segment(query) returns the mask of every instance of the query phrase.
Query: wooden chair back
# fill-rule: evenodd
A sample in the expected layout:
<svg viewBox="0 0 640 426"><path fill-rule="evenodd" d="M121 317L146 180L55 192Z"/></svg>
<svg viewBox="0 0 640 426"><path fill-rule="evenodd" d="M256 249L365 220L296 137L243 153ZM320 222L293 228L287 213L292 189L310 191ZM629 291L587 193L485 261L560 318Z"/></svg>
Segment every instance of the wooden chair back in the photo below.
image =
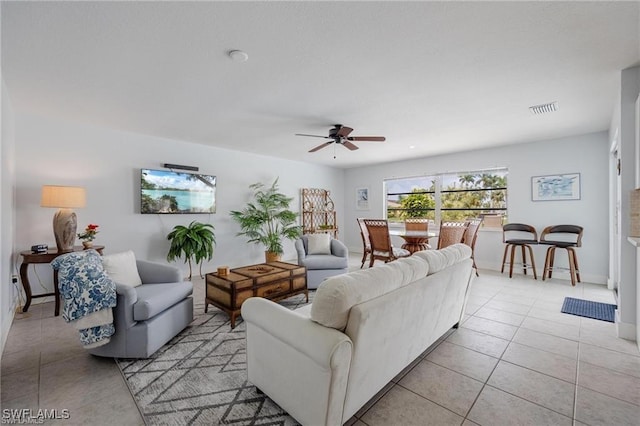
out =
<svg viewBox="0 0 640 426"><path fill-rule="evenodd" d="M462 243L464 238L465 233L470 222L466 221L464 222L442 222L440 226L440 230L438 240L438 244L437 249L441 249L457 243Z"/></svg>
<svg viewBox="0 0 640 426"><path fill-rule="evenodd" d="M469 219L469 224L464 234L463 240L462 242L472 248L473 251L477 237L477 233L482 223L483 219L479 218Z"/></svg>
<svg viewBox="0 0 640 426"><path fill-rule="evenodd" d="M360 233L362 241L363 247L363 255L361 263L361 268L363 267L365 262L367 258L371 253L371 248L369 234L368 230L364 222L364 218L357 218L358 225L360 229Z"/></svg>
<svg viewBox="0 0 640 426"><path fill-rule="evenodd" d="M406 218L405 221L405 231L428 231L429 220L425 218Z"/></svg>
<svg viewBox="0 0 640 426"><path fill-rule="evenodd" d="M370 247L372 252L378 252L375 254L385 255L386 253L390 257L392 257L392 248L387 220L381 219L363 219L364 222L369 234Z"/></svg>
<svg viewBox="0 0 640 426"><path fill-rule="evenodd" d="M483 218L474 218L469 220L469 224L464 234L463 243L469 246L472 250L471 258L473 262L473 267L475 270L476 276L479 276L476 264L474 255L476 239L477 239L477 233L483 221Z"/></svg>
<svg viewBox="0 0 640 426"><path fill-rule="evenodd" d="M581 247L581 241L583 233L583 227L576 225L556 225L552 226L547 226L543 231L540 237L540 243L545 244L553 243L554 240L549 239L555 237L555 241L561 243L571 242L574 247Z"/></svg>

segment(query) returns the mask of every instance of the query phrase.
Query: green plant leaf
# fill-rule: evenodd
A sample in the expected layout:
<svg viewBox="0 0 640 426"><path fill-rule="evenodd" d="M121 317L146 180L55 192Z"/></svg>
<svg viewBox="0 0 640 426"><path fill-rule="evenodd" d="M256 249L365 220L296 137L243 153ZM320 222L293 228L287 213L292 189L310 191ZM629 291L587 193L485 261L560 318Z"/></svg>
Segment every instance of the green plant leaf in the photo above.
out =
<svg viewBox="0 0 640 426"><path fill-rule="evenodd" d="M283 254L282 239L296 240L301 234L301 227L294 225L299 214L290 210L290 204L293 199L279 192L277 177L271 186L267 187L262 183L255 183L249 186L253 193L253 198L242 211L230 211L231 217L240 225L241 231L236 235L247 237L249 243L262 243L268 251Z"/></svg>

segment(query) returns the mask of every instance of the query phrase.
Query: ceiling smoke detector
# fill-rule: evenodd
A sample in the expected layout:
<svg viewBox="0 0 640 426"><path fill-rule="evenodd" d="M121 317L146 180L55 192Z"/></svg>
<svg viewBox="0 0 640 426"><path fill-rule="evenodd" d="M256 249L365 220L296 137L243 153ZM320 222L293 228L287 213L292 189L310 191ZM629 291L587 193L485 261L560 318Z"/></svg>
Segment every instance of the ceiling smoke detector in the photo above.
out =
<svg viewBox="0 0 640 426"><path fill-rule="evenodd" d="M554 112L558 110L558 105L557 101L553 101L555 102L528 107L532 113L537 115L547 113Z"/></svg>

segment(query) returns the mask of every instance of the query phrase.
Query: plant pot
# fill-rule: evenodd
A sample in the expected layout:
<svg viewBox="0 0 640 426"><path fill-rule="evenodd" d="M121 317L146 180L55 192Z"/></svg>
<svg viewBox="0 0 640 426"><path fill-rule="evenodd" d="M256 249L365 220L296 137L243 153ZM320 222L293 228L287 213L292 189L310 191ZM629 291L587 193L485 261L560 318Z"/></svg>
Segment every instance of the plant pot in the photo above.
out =
<svg viewBox="0 0 640 426"><path fill-rule="evenodd" d="M272 262L276 262L281 260L282 256L280 253L271 252L269 251L265 251L265 259L266 263Z"/></svg>
<svg viewBox="0 0 640 426"><path fill-rule="evenodd" d="M83 241L82 244L84 249L88 249L93 247L93 242L91 241Z"/></svg>

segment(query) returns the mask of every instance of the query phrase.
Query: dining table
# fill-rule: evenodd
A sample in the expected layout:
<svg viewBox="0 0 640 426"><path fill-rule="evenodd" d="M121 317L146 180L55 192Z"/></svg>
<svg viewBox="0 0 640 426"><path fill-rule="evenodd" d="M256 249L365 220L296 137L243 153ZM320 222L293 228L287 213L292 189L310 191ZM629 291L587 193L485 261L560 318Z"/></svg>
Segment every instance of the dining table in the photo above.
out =
<svg viewBox="0 0 640 426"><path fill-rule="evenodd" d="M417 251L430 249L429 240L431 238L437 237L438 233L434 231L413 230L397 229L389 229L389 235L401 237L405 242L402 246L402 248L407 250L412 254Z"/></svg>

